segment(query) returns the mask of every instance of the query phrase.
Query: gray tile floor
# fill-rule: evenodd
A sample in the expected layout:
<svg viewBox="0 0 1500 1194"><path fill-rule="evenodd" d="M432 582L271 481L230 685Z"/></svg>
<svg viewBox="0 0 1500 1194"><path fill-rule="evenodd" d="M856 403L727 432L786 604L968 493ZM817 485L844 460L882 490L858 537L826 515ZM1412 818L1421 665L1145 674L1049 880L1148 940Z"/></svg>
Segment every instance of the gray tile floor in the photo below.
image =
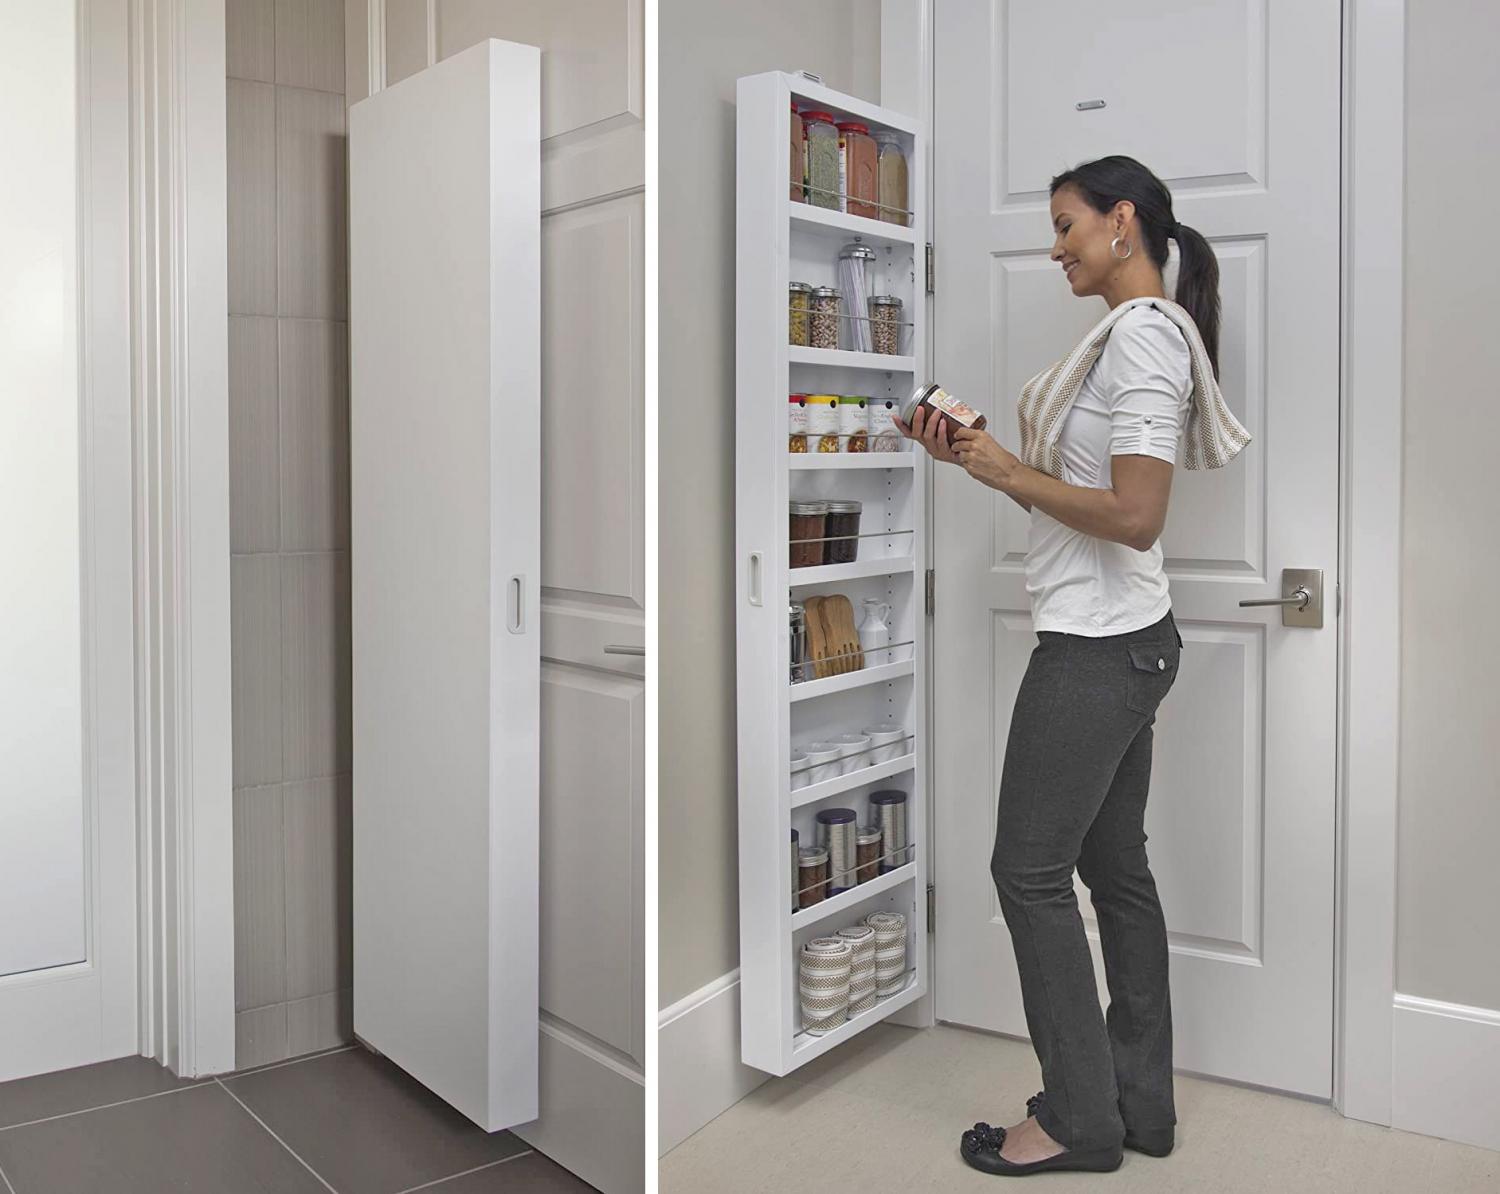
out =
<svg viewBox="0 0 1500 1194"><path fill-rule="evenodd" d="M328 1194L407 1194L418 1190L441 1194L583 1194L593 1189L507 1132L486 1134L390 1063L359 1048L347 1048L215 1079L183 1082L149 1060L138 1057L0 1084L0 1193L9 1194Z"/></svg>
<svg viewBox="0 0 1500 1194"><path fill-rule="evenodd" d="M881 1024L785 1078L767 1082L669 1153L660 1166L660 1194L748 1194L773 1191L847 1190L870 1194L957 1194L1010 1188L964 1165L957 1152L959 1133L978 1119L1004 1126L1025 1116L1025 1100L1041 1087L1037 1062L1029 1043L948 1027L919 1031ZM1325 1104L1178 1074L1175 1089L1179 1122L1174 1153L1160 1160L1129 1151L1120 1169L1110 1174L1053 1173L1039 1178L1044 1194L1105 1191L1123 1194L1500 1194L1500 1153L1342 1118Z"/></svg>

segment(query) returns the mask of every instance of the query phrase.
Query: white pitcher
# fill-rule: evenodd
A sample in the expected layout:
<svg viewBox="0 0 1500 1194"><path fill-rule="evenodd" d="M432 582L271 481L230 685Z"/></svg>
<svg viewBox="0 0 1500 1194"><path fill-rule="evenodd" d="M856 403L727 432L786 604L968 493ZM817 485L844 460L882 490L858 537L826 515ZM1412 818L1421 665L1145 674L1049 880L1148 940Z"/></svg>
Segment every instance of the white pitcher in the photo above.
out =
<svg viewBox="0 0 1500 1194"><path fill-rule="evenodd" d="M891 661L890 653L883 649L889 646L891 639L888 621L892 606L876 598L865 598L862 603L863 613L858 629L858 635L862 651L866 654L866 666L877 666Z"/></svg>

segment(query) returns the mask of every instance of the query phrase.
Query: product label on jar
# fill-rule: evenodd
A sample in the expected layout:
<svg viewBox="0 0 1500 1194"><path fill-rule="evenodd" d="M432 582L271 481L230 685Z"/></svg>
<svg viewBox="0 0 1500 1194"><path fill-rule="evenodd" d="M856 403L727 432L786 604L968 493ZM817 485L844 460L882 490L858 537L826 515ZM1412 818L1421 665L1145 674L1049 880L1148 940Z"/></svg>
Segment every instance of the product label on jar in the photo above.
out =
<svg viewBox="0 0 1500 1194"><path fill-rule="evenodd" d="M816 442L815 451L827 453L839 451L839 414L836 398L832 396L810 396L807 401L807 435Z"/></svg>
<svg viewBox="0 0 1500 1194"><path fill-rule="evenodd" d="M789 452L807 453L808 411L804 401L788 401L789 428Z"/></svg>
<svg viewBox="0 0 1500 1194"><path fill-rule="evenodd" d="M893 400L888 399L871 402L868 407L869 421L869 434L872 451L902 451L904 438L896 427L894 420L897 413L897 403Z"/></svg>
<svg viewBox="0 0 1500 1194"><path fill-rule="evenodd" d="M967 428L972 426L979 419L980 414L939 387L934 389L925 399L926 404L940 411Z"/></svg>
<svg viewBox="0 0 1500 1194"><path fill-rule="evenodd" d="M864 452L868 450L868 415L866 401L841 401L838 408L840 437L844 452Z"/></svg>

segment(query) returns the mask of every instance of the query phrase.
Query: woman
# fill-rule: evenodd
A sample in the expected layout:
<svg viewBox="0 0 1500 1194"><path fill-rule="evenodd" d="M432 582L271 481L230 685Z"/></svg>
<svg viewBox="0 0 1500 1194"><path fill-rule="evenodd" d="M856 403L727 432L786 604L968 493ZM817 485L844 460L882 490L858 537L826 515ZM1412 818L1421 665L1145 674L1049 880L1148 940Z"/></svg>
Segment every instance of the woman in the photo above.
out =
<svg viewBox="0 0 1500 1194"><path fill-rule="evenodd" d="M1150 776L1155 713L1177 675L1180 648L1158 538L1165 521L1174 466L1185 440L1186 467L1220 467L1250 441L1217 392L1218 264L1204 237L1175 221L1170 193L1155 175L1130 157L1113 156L1080 165L1051 181L1052 251L1076 296L1101 296L1111 311L1069 357L1029 382L1020 401L1021 457L1011 454L986 432L960 427L949 441L946 420L916 412L906 432L934 456L1012 498L1032 515L1026 577L1038 642L1015 700L999 796L992 873L1014 948L1030 1035L1041 1065L1045 1090L1028 1102L1029 1117L1006 1130L979 1123L962 1135L961 1154L967 1163L990 1173L1020 1175L1059 1169L1112 1170L1122 1162L1122 1145L1159 1157L1172 1151L1175 1121L1166 928L1145 850L1144 816ZM1072 885L1073 867L1091 890L1111 995L1107 1019L1099 1008L1090 954ZM1175 304L1165 300L1162 273L1174 238L1180 255Z"/></svg>

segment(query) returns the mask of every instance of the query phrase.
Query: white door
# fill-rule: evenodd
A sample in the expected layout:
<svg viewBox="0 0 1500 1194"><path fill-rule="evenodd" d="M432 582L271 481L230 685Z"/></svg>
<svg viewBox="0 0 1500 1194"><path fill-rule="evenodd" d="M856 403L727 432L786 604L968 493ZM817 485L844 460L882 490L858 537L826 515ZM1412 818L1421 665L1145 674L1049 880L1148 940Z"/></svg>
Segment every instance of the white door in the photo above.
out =
<svg viewBox="0 0 1500 1194"><path fill-rule="evenodd" d="M540 1119L515 1129L525 1140L608 1194L640 1190L644 1179L644 659L607 648L641 651L644 643L644 0L430 0L425 4L387 2L384 6L386 82L392 82L490 36L542 47L542 397L538 427L542 466L541 951Z"/></svg>
<svg viewBox="0 0 1500 1194"><path fill-rule="evenodd" d="M1177 218L1207 235L1221 262L1223 392L1256 441L1232 466L1214 473L1177 472L1163 542L1175 611L1185 645L1179 679L1158 716L1147 835L1170 938L1175 1064L1180 1068L1328 1098L1331 1094L1335 766L1335 614L1331 586L1322 630L1283 627L1279 610L1240 609L1239 600L1281 596L1282 568L1315 568L1336 576L1337 521L1340 7L1336 0L1234 0L983 4L938 0L935 19L935 373L944 384L988 412L1002 442L1017 446L1014 400L1024 380L1065 353L1106 310L1100 299L1076 300L1049 255L1048 179L1067 166L1109 153L1131 154L1172 188ZM941 1019L1024 1036L1026 1029L1010 941L988 873L997 790L1012 703L1034 639L1024 585L1027 515L1004 496L979 488L955 468L935 469L936 604L933 703L938 911L936 1010ZM1108 999L1087 888L1076 884L1103 1003Z"/></svg>
<svg viewBox="0 0 1500 1194"><path fill-rule="evenodd" d="M133 741L128 304L126 289L126 89L128 62L123 6L98 3L40 4L3 0L0 9L0 133L8 177L25 185L0 185L0 822L0 1081L132 1053L136 1048Z"/></svg>

